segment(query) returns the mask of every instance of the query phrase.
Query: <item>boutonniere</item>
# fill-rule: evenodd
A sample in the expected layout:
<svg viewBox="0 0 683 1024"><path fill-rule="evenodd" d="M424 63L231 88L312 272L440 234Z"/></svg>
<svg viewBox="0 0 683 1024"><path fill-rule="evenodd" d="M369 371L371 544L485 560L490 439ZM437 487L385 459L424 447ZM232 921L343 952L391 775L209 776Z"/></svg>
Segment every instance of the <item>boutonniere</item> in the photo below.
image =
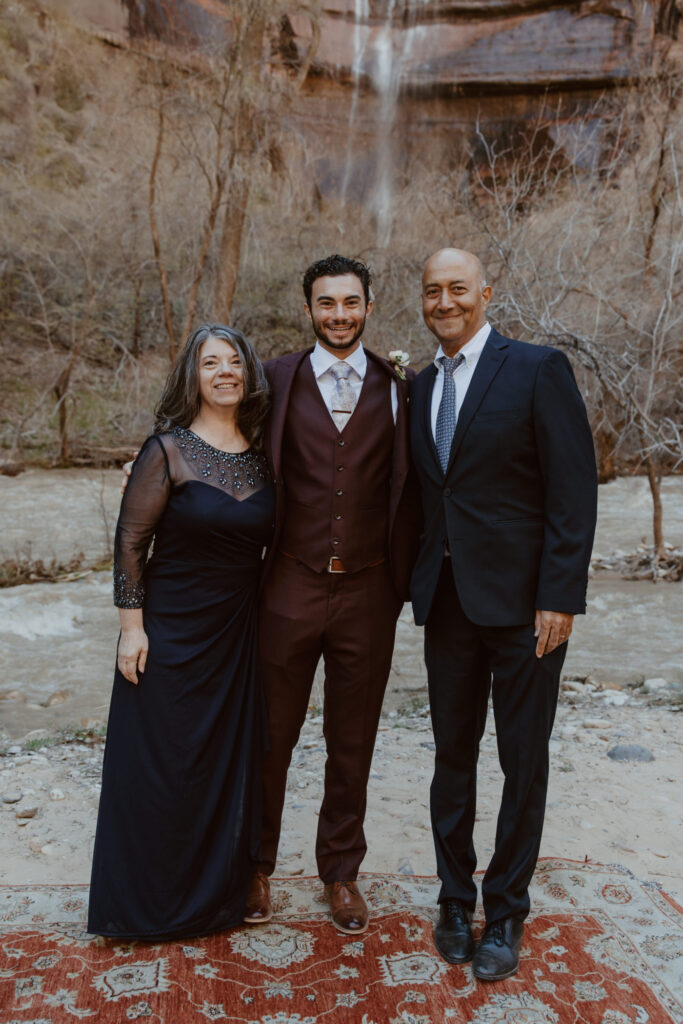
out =
<svg viewBox="0 0 683 1024"><path fill-rule="evenodd" d="M401 380L406 381L406 376L404 368L410 364L410 357L409 353L401 350L395 350L388 353L388 359L392 367L395 371L397 375Z"/></svg>

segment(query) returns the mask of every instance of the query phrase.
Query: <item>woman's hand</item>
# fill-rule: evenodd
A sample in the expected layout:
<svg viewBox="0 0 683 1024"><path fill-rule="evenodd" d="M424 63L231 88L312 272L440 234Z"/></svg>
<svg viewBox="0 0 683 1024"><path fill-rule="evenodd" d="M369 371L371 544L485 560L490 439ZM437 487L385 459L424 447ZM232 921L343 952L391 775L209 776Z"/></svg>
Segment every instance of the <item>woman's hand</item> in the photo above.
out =
<svg viewBox="0 0 683 1024"><path fill-rule="evenodd" d="M140 624L129 625L122 623L121 633L118 648L117 664L120 671L127 680L136 685L139 683L137 672L144 672L149 646L147 636L141 623L142 617L140 612Z"/></svg>
<svg viewBox="0 0 683 1024"><path fill-rule="evenodd" d="M139 450L135 450L133 454L133 459L130 461L125 463L122 468L121 493L124 494L130 477L135 460L139 454Z"/></svg>

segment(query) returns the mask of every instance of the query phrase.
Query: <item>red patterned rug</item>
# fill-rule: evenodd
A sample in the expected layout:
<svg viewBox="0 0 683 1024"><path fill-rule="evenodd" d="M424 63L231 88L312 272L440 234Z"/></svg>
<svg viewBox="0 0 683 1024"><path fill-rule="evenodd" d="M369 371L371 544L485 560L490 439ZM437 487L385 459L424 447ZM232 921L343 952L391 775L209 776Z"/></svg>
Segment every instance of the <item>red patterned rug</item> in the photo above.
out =
<svg viewBox="0 0 683 1024"><path fill-rule="evenodd" d="M359 882L372 911L370 930L356 940L337 933L331 926L318 879L288 879L275 882L276 918L268 925L236 930L204 939L153 945L102 940L84 932L87 886L0 886L0 1024L59 1024L96 1017L97 1024L125 1024L129 1021L200 1024L208 1020L248 1024L617 1024L679 1024L683 1018L683 910L656 887L638 882L623 868L545 859L539 863L532 891L532 914L526 925L519 974L495 985L476 982L469 967L448 966L436 954L431 940L438 886L435 878L363 875Z"/></svg>

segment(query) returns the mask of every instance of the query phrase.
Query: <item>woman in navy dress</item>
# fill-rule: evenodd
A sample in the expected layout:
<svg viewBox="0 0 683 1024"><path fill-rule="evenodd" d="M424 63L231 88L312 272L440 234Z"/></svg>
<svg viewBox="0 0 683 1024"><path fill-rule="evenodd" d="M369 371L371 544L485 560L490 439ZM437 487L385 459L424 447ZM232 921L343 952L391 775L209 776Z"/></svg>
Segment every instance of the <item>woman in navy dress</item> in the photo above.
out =
<svg viewBox="0 0 683 1024"><path fill-rule="evenodd" d="M274 510L273 486L259 442L268 402L266 378L249 342L239 331L218 325L204 325L191 336L166 384L157 412L155 428L137 457L122 503L115 541L114 592L122 624L109 720L90 890L89 931L102 935L152 940L205 934L241 924L252 866L257 863L260 822L260 775L264 718L256 658L256 601L263 550L271 539Z"/></svg>

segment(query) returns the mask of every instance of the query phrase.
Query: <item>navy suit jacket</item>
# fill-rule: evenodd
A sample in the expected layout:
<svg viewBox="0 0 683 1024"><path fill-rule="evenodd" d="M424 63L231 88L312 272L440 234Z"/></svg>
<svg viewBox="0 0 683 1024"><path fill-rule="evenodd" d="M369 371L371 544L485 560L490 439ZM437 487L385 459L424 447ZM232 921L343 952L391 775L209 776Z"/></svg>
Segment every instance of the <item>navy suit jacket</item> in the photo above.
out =
<svg viewBox="0 0 683 1024"><path fill-rule="evenodd" d="M422 495L424 530L411 582L411 595L416 623L423 624L427 619L447 548L458 595L465 614L474 623L485 626L510 626L533 622L536 609L577 614L585 611L587 578L597 511L597 477L592 436L584 405L568 359L559 350L508 339L492 330L481 354L460 411L446 473L442 471L431 431L431 405L436 366L430 365L416 377L411 390L411 449Z"/></svg>

